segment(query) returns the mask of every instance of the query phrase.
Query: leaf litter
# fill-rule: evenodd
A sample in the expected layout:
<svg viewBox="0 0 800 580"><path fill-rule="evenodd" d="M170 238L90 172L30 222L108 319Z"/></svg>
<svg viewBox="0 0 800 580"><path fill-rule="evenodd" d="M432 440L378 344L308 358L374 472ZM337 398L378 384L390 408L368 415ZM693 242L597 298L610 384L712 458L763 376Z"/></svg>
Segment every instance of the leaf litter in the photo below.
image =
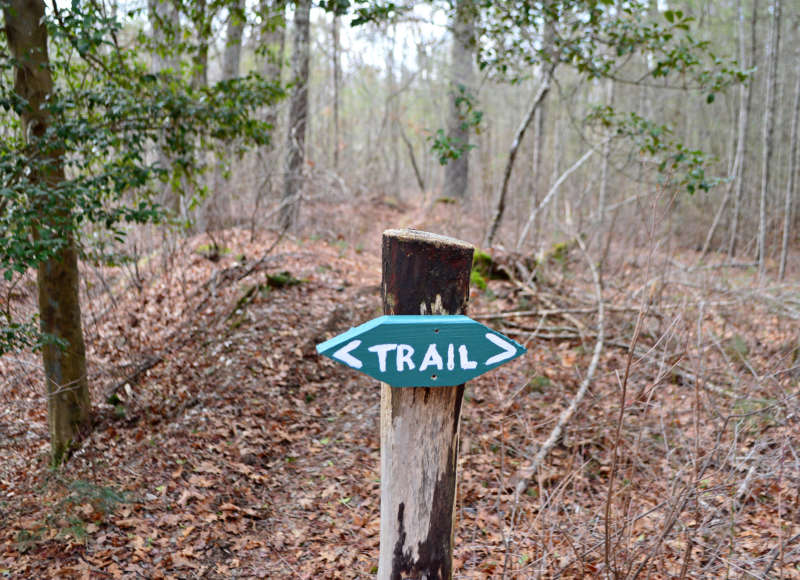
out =
<svg viewBox="0 0 800 580"><path fill-rule="evenodd" d="M314 345L381 314L378 243L365 250L336 239L283 240L268 253L275 237L230 229L218 236L232 250L211 261L202 255L203 235L180 244L170 255L153 257L138 287L123 277L109 278L111 290L96 289L84 310L96 422L94 431L62 470L48 470L46 413L35 356L24 353L0 361L2 459L0 471L0 576L18 578L229 578L367 578L375 575L379 545L379 390L374 381L316 355ZM748 303L744 295L717 289L707 300L730 304L703 308L677 282L652 301L641 344L648 351L635 359L620 446L622 459L612 504L612 565L626 577L642 571L650 578L676 577L688 557L690 577L757 575L769 565L769 575L800 578L800 475L797 456L797 379L791 347L799 329L766 302ZM544 269L532 286L509 280L490 280L487 289L472 288L470 315L499 316L487 322L529 344L528 355L468 384L462 417L454 563L457 578L595 577L605 570L603 516L625 349L615 343L630 337L638 267L630 263L603 295L613 312L611 340L587 399L522 496L513 495L520 476L581 381L590 357L593 320L590 280L577 261ZM581 311L580 314L506 316L510 311ZM440 222L405 215L404 219L435 230ZM725 385L733 397L704 388L705 382ZM400 219L386 208L380 218Z"/></svg>

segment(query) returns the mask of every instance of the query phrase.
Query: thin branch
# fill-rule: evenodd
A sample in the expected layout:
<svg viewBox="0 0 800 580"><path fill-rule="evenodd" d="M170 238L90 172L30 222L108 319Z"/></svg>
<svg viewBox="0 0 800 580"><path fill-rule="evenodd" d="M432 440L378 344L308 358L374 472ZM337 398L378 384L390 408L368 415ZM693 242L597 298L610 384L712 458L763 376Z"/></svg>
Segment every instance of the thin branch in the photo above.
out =
<svg viewBox="0 0 800 580"><path fill-rule="evenodd" d="M533 120L536 112L551 88L551 83L555 65L550 65L545 72L542 84L534 98L528 113L518 128L511 146L508 159L505 167L502 185L496 203L492 218L483 243L484 247L491 247L503 216L512 171L518 151L527 129Z"/></svg>
<svg viewBox="0 0 800 580"><path fill-rule="evenodd" d="M578 406L583 400L596 371L604 344L605 318L605 312L602 293L602 285L599 273L596 266L587 253L582 240L578 237L578 243L589 265L594 282L597 304L597 338L592 358L584 378L578 390L569 405L560 415L557 423L552 430L548 438L538 451L530 466L521 471L519 480L515 488L514 502L517 502L520 496L527 488L530 479L540 466L561 436L562 432L573 416Z"/></svg>
<svg viewBox="0 0 800 580"><path fill-rule="evenodd" d="M516 249L519 250L527 237L529 230L539 212L550 202L557 192L561 184L589 158L595 152L595 148L590 148L586 153L571 166L567 170L563 172L540 203L531 213L528 220L523 229L516 244Z"/></svg>

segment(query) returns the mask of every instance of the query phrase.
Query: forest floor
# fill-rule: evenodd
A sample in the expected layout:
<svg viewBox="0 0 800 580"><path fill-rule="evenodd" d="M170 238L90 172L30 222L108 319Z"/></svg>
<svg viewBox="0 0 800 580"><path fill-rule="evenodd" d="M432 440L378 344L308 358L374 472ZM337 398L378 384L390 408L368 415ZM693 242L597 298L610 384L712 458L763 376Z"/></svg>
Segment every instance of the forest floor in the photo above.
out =
<svg viewBox="0 0 800 580"><path fill-rule="evenodd" d="M199 235L139 261L137 268L86 271L93 281L84 304L95 426L79 451L59 470L48 469L46 410L36 356L26 352L0 361L0 578L370 578L376 573L379 542L379 388L375 381L316 355L316 344L380 314L380 230L409 225L453 235L448 208L409 208L375 199L355 207L346 228L339 207L317 206L319 237L297 239L233 229L214 235L222 250L212 256L208 235ZM758 285L753 270L691 266L693 256L634 251L603 276L603 344L597 349L599 324L596 286L579 247L567 244L541 259L532 280L490 280L486 289L472 287L469 314L528 345L528 354L468 384L462 414L454 560L455 578L595 578L612 568L618 578L800 578L800 371L800 283ZM533 476L525 470L586 378L589 392ZM586 377L594 352L599 352L596 372ZM630 360L627 353L637 326L639 335ZM514 256L497 256L513 270Z"/></svg>

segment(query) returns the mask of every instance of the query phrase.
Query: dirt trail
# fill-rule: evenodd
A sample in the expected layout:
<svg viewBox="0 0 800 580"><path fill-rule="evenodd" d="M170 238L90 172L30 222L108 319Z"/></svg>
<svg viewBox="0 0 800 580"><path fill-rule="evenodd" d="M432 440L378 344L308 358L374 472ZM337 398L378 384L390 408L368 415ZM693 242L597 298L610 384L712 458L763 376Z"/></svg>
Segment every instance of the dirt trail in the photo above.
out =
<svg viewBox="0 0 800 580"><path fill-rule="evenodd" d="M372 578L377 564L379 517L379 389L374 381L315 355L314 344L380 314L380 231L390 227L414 226L470 239L472 229L455 227L458 219L438 208L395 207L379 200L354 207L351 215L334 205L311 212L328 227L308 240L284 240L260 261L275 236L267 233L250 243L249 232L233 230L220 236L226 247L217 262L203 256L208 239L200 236L171 257L171 267L154 266L145 272L141 291L129 290L107 309L101 291L88 311L106 313L88 326L96 429L66 467L54 473L47 468L45 407L36 393L35 357L3 361L2 461L0 465L0 576L16 578ZM518 505L514 503L515 474L525 466L576 388L589 359L591 343L565 331L570 321L550 317L545 325L568 338L530 338L540 318L492 321L530 340L529 354L468 384L463 410L455 558L456 578L497 578L506 566L510 577L527 578L562 570L565 577L593 577L602 569L602 511L624 350L608 348L586 402ZM704 478L701 501L685 512L649 571L653 578L679 573L683 560L685 530L707 525L702 551L724 546L730 558L754 572L763 570L779 537L790 538L800 527L787 511L797 500L795 468L769 471L798 416L751 416L737 423L737 437ZM630 401L623 444L626 460L615 526L628 514L647 514L625 528L615 549L621 561L639 561L662 529L694 449L714 446L716 418L695 422L697 409L724 410L730 402L693 389L637 360L631 384L647 397ZM539 298L508 282L492 281L487 291L472 290L471 314L530 308L581 306L584 331L591 333L594 321L587 282L574 264L553 263L538 282ZM736 320L737 304L706 322L747 328L752 359L784 365L783 345L796 336L795 327L751 304L751 322ZM671 318L648 318L646 340L665 332L664 349L692 343L687 329L696 328L695 311L685 310ZM747 470L725 463L756 448L760 467L734 513L729 512L731 485L739 486ZM790 387L791 377L784 372L742 402L753 405ZM610 310L609 336L620 341L632 324L630 310ZM108 389L154 356L159 362L118 388L116 399L107 402ZM783 570L785 578L799 577L800 554L787 550ZM732 549L730 535L713 524L720 517L733 518L740 533ZM723 563L707 559L710 576L723 572ZM627 298L623 285L610 300Z"/></svg>

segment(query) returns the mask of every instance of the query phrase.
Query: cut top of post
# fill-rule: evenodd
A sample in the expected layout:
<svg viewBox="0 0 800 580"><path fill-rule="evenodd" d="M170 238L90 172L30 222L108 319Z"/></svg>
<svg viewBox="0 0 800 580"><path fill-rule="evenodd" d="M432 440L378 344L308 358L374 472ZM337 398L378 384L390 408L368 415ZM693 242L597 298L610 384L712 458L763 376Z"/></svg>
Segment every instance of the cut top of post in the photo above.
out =
<svg viewBox="0 0 800 580"><path fill-rule="evenodd" d="M465 314L469 295L469 280L474 250L474 245L454 238L412 229L392 229L383 232L382 292L384 301L384 315L442 315Z"/></svg>
<svg viewBox="0 0 800 580"><path fill-rule="evenodd" d="M414 229L388 229L383 232L383 236L394 238L403 241L411 241L427 243L437 246L454 246L462 248L466 250L474 251L474 245L456 238Z"/></svg>

